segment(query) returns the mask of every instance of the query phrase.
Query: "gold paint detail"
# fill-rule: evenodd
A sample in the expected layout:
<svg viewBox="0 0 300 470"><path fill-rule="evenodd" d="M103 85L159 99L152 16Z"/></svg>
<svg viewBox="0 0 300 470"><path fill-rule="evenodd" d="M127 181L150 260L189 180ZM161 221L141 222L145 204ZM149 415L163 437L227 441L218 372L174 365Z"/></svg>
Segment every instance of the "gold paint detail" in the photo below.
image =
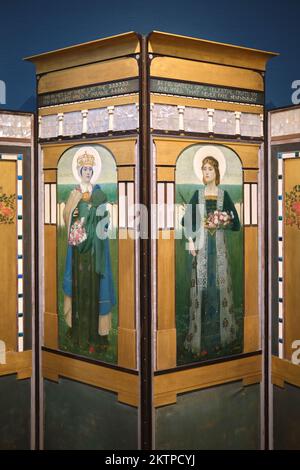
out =
<svg viewBox="0 0 300 470"><path fill-rule="evenodd" d="M57 314L57 272L56 268L57 264L56 251L56 244L57 240L56 225L45 225L44 228L44 267L45 289L45 311L53 314ZM45 329L49 323L45 322ZM48 332L45 337L48 337Z"/></svg>
<svg viewBox="0 0 300 470"><path fill-rule="evenodd" d="M137 334L135 329L120 328L119 326L118 331L118 365L130 369L137 369L136 352L137 343L136 340Z"/></svg>
<svg viewBox="0 0 300 470"><path fill-rule="evenodd" d="M184 150L192 145L199 144L207 145L212 143L212 141L201 139L187 139L175 137L174 138L166 137L155 137L153 140L156 146L156 164L159 166L175 166L177 159ZM213 141L214 145L223 145L237 153L241 160L243 168L249 168L258 169L258 157L260 146L259 144L254 144L229 142L214 139Z"/></svg>
<svg viewBox="0 0 300 470"><path fill-rule="evenodd" d="M272 383L284 389L284 383L288 383L297 387L300 388L300 365L296 365L287 360L281 359L276 356L272 356Z"/></svg>
<svg viewBox="0 0 300 470"><path fill-rule="evenodd" d="M44 173L44 183L57 183L57 171L55 170L45 170Z"/></svg>
<svg viewBox="0 0 300 470"><path fill-rule="evenodd" d="M244 179L244 183L258 183L258 170L250 170L248 169L243 171Z"/></svg>
<svg viewBox="0 0 300 470"><path fill-rule="evenodd" d="M260 73L251 70L247 70L240 68L222 65L218 65L209 63L192 61L170 57L157 57L152 60L150 72L153 77L165 78L198 83L232 87L244 89L263 91L264 87L263 78Z"/></svg>
<svg viewBox="0 0 300 470"><path fill-rule="evenodd" d="M278 54L276 53L254 49L196 38L179 35L156 31L153 31L149 38L149 52L157 54L196 60L251 69L265 71L268 60Z"/></svg>
<svg viewBox="0 0 300 470"><path fill-rule="evenodd" d="M135 167L133 166L125 167L119 167L118 170L118 181L135 181Z"/></svg>
<svg viewBox="0 0 300 470"><path fill-rule="evenodd" d="M42 362L43 377L52 380L58 381L60 377L65 377L80 382L110 391L117 394L119 401L135 407L139 406L139 380L138 375L132 374L111 368L101 366L100 364L94 364L60 355L53 352L43 351Z"/></svg>
<svg viewBox="0 0 300 470"><path fill-rule="evenodd" d="M17 374L17 378L20 379L30 378L32 375L32 350L28 350L23 352L19 352L7 351L6 354L6 364L0 364L0 376L10 375L13 374Z"/></svg>
<svg viewBox="0 0 300 470"><path fill-rule="evenodd" d="M259 355L228 361L222 363L194 368L158 375L154 377L154 403L156 407L174 403L174 397L179 394L207 388L226 383L242 380L246 385L261 382L262 364L262 356Z"/></svg>
<svg viewBox="0 0 300 470"><path fill-rule="evenodd" d="M162 370L176 367L176 356L177 352L176 343L176 328L171 329L161 329L157 331L157 370Z"/></svg>
<svg viewBox="0 0 300 470"><path fill-rule="evenodd" d="M44 317L44 346L45 346L52 349L58 349L58 315L55 313L45 312Z"/></svg>
<svg viewBox="0 0 300 470"><path fill-rule="evenodd" d="M41 77L38 83L38 92L39 94L52 92L55 91L80 87L129 78L138 76L138 65L136 60L132 58L120 58L74 68L55 72L49 73Z"/></svg>
<svg viewBox="0 0 300 470"><path fill-rule="evenodd" d="M157 182L166 182L166 181L170 182L174 182L175 180L175 166L174 168L170 167L157 167Z"/></svg>
<svg viewBox="0 0 300 470"><path fill-rule="evenodd" d="M76 142L76 146L81 144L90 145L102 145L112 152L118 166L126 165L135 165L136 161L136 138L121 138L110 140L109 139L90 141L92 140L81 140ZM62 154L67 150L75 146L74 144L58 143L53 144L44 144L42 145L44 165L44 170L57 168L58 162Z"/></svg>

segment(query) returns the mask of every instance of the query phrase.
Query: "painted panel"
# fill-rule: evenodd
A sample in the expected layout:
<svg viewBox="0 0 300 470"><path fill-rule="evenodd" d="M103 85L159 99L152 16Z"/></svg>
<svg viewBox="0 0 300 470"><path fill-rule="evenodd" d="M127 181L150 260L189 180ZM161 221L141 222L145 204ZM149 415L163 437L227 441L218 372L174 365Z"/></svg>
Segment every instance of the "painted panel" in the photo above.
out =
<svg viewBox="0 0 300 470"><path fill-rule="evenodd" d="M180 212L177 208L176 233L176 304L177 344L177 363L182 364L240 353L243 349L243 323L244 307L243 284L243 261L244 257L243 238L243 229L239 215L243 202L242 179L242 169L239 157L231 150L223 146L211 145L194 145L185 150L178 159L176 167L176 202Z"/></svg>
<svg viewBox="0 0 300 470"><path fill-rule="evenodd" d="M285 357L290 359L293 351L292 342L300 339L300 314L299 310L300 294L300 290L294 287L296 280L300 278L300 265L299 263L300 255L300 161L297 157L284 160L284 223L283 231L284 249L283 269L284 291L283 305L284 325L284 347Z"/></svg>
<svg viewBox="0 0 300 470"><path fill-rule="evenodd" d="M118 259L117 220L111 218L109 211L117 202L117 176L115 160L107 149L99 145L72 147L63 154L58 163L57 186L57 203L59 208L63 207L63 219L57 227L57 273L58 283L57 287L59 346L63 350L100 359L117 364L118 286Z"/></svg>
<svg viewBox="0 0 300 470"><path fill-rule="evenodd" d="M10 161L0 160L0 238L1 246L6 248L0 251L0 264L3 270L2 281L0 284L0 298L1 302L0 323L0 340L4 341L6 346L6 350L16 350L17 344L17 296L18 292L17 285L18 280L17 277L17 225L18 221L17 212L17 166L16 161ZM22 229L20 235L22 238Z"/></svg>

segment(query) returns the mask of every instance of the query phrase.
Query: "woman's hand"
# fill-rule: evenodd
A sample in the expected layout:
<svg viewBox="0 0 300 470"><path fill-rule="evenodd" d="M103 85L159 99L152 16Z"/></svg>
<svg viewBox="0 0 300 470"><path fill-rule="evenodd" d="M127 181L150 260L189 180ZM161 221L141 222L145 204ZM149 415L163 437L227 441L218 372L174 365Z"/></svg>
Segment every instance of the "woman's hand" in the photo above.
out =
<svg viewBox="0 0 300 470"><path fill-rule="evenodd" d="M189 252L191 255L195 257L197 254L194 242L193 241L190 237L189 239L189 247L188 245Z"/></svg>

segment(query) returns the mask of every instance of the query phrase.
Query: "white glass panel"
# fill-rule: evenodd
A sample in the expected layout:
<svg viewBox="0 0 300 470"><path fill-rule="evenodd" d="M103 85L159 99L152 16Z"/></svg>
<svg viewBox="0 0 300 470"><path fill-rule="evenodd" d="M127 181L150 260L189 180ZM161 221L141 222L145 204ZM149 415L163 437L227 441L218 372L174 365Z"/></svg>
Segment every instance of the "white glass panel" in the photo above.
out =
<svg viewBox="0 0 300 470"><path fill-rule="evenodd" d="M22 200L17 200L17 215L20 216L18 215L22 216L23 206Z"/></svg>
<svg viewBox="0 0 300 470"><path fill-rule="evenodd" d="M245 225L249 225L251 223L250 214L250 184L244 184L244 223Z"/></svg>
<svg viewBox="0 0 300 470"><path fill-rule="evenodd" d="M114 111L114 122L113 129L114 131L129 130L137 129L138 125L138 112L136 104L130 104L132 105L115 106Z"/></svg>
<svg viewBox="0 0 300 470"><path fill-rule="evenodd" d="M18 351L21 352L23 351L23 342L24 344L23 339L23 337L19 337L18 340Z"/></svg>
<svg viewBox="0 0 300 470"><path fill-rule="evenodd" d="M134 183L128 182L127 185L127 194L128 214L128 227L130 228L134 228Z"/></svg>
<svg viewBox="0 0 300 470"><path fill-rule="evenodd" d="M295 152L291 152L289 153L283 153L282 155L282 159L296 158L295 157Z"/></svg>
<svg viewBox="0 0 300 470"><path fill-rule="evenodd" d="M119 184L119 223L120 227L126 227L126 202L125 183L121 182Z"/></svg>
<svg viewBox="0 0 300 470"><path fill-rule="evenodd" d="M278 264L278 275L279 277L283 277L283 262L279 261Z"/></svg>
<svg viewBox="0 0 300 470"><path fill-rule="evenodd" d="M46 138L57 137L58 133L58 119L57 115L49 115L47 116L42 116L41 127L41 138Z"/></svg>
<svg viewBox="0 0 300 470"><path fill-rule="evenodd" d="M23 245L22 240L18 240L18 255L23 255Z"/></svg>
<svg viewBox="0 0 300 470"><path fill-rule="evenodd" d="M278 294L281 299L283 296L283 284L284 283L280 282L278 284Z"/></svg>
<svg viewBox="0 0 300 470"><path fill-rule="evenodd" d="M213 116L213 132L219 134L235 135L236 131L236 121L235 114L236 113L227 111L215 110Z"/></svg>
<svg viewBox="0 0 300 470"><path fill-rule="evenodd" d="M283 344L281 343L279 343L279 358L283 358Z"/></svg>
<svg viewBox="0 0 300 470"><path fill-rule="evenodd" d="M257 137L261 137L261 120L260 115L256 114L248 113L243 113L242 112L240 121L241 129L241 136Z"/></svg>
<svg viewBox="0 0 300 470"><path fill-rule="evenodd" d="M51 184L51 222L52 224L56 224L56 212L57 208L56 201L56 184Z"/></svg>
<svg viewBox="0 0 300 470"><path fill-rule="evenodd" d="M283 237L283 225L282 221L278 221L278 235L279 237Z"/></svg>
<svg viewBox="0 0 300 470"><path fill-rule="evenodd" d="M25 116L12 114L8 114L4 113L5 114L0 114L0 137L21 138L31 139L31 116Z"/></svg>
<svg viewBox="0 0 300 470"><path fill-rule="evenodd" d="M23 279L18 279L18 294L23 294Z"/></svg>
<svg viewBox="0 0 300 470"><path fill-rule="evenodd" d="M154 129L163 130L170 130L179 131L179 119L178 110L177 106L165 105L161 105L155 104L153 109L152 116L152 124Z"/></svg>
<svg viewBox="0 0 300 470"><path fill-rule="evenodd" d="M71 113L66 113L64 114L63 127L63 135L65 136L69 136L78 135L82 134L82 122L83 118L81 112L69 112Z"/></svg>
<svg viewBox="0 0 300 470"><path fill-rule="evenodd" d="M17 163L17 172L18 176L22 176L23 172L23 169L22 160L18 160Z"/></svg>
<svg viewBox="0 0 300 470"><path fill-rule="evenodd" d="M283 194L282 190L283 192L283 181L284 180L280 179L278 181L278 195L282 195Z"/></svg>
<svg viewBox="0 0 300 470"><path fill-rule="evenodd" d="M184 130L188 132L193 132L208 133L208 116L207 109L200 108L186 107L184 117Z"/></svg>
<svg viewBox="0 0 300 470"><path fill-rule="evenodd" d="M281 158L279 159L278 160L278 175L282 175L283 171L283 159Z"/></svg>
<svg viewBox="0 0 300 470"><path fill-rule="evenodd" d="M19 313L23 313L23 298L19 298L18 301L18 311Z"/></svg>
<svg viewBox="0 0 300 470"><path fill-rule="evenodd" d="M89 110L87 118L87 132L88 134L99 133L103 133L108 131L108 127L109 117L108 113L107 108L98 108L100 109L95 109Z"/></svg>
<svg viewBox="0 0 300 470"><path fill-rule="evenodd" d="M24 331L23 326L23 317L19 317L18 320L18 332L21 333Z"/></svg>
<svg viewBox="0 0 300 470"><path fill-rule="evenodd" d="M286 110L278 112L271 113L271 136L279 136L284 135L295 134L300 132L300 108L295 108L297 109Z"/></svg>
<svg viewBox="0 0 300 470"><path fill-rule="evenodd" d="M18 220L17 223L17 234L21 236L23 233L23 222L22 220Z"/></svg>
<svg viewBox="0 0 300 470"><path fill-rule="evenodd" d="M279 338L283 338L283 325L281 321L278 326L279 326L279 330L278 332Z"/></svg>
<svg viewBox="0 0 300 470"><path fill-rule="evenodd" d="M252 211L251 218L251 223L255 225L258 223L258 216L257 197L257 184L252 184L251 187L251 213Z"/></svg>
<svg viewBox="0 0 300 470"><path fill-rule="evenodd" d="M23 187L22 180L18 180L17 183L17 193L20 195L22 195L22 191Z"/></svg>
<svg viewBox="0 0 300 470"><path fill-rule="evenodd" d="M22 259L18 259L18 274L23 274L23 261Z"/></svg>
<svg viewBox="0 0 300 470"><path fill-rule="evenodd" d="M4 160L17 160L17 155L3 154L1 154L1 159Z"/></svg>
<svg viewBox="0 0 300 470"><path fill-rule="evenodd" d="M165 228L165 183L158 183L157 187L158 215L158 228Z"/></svg>
<svg viewBox="0 0 300 470"><path fill-rule="evenodd" d="M283 314L283 305L280 301L280 303L278 303L278 308L279 318L281 318L282 320Z"/></svg>
<svg viewBox="0 0 300 470"><path fill-rule="evenodd" d="M172 183L167 183L167 227L170 228L174 227L174 184Z"/></svg>
<svg viewBox="0 0 300 470"><path fill-rule="evenodd" d="M45 223L48 224L50 223L50 186L49 184L45 184L44 187L44 198L45 204L44 211L45 219Z"/></svg>
<svg viewBox="0 0 300 470"><path fill-rule="evenodd" d="M278 215L280 218L283 214L283 206L282 201L279 201L278 204Z"/></svg>

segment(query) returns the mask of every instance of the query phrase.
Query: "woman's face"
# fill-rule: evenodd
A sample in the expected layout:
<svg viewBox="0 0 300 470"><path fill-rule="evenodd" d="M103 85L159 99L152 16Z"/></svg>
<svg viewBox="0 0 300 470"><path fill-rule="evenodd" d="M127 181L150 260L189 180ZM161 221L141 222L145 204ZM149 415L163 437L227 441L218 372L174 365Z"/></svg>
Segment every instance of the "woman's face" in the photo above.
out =
<svg viewBox="0 0 300 470"><path fill-rule="evenodd" d="M211 182L215 181L216 177L216 175L214 167L209 163L205 163L202 169L203 175L203 180L205 184L211 183Z"/></svg>
<svg viewBox="0 0 300 470"><path fill-rule="evenodd" d="M92 167L88 166L83 166L81 170L81 178L83 183L89 183L91 179L93 174L93 170Z"/></svg>

